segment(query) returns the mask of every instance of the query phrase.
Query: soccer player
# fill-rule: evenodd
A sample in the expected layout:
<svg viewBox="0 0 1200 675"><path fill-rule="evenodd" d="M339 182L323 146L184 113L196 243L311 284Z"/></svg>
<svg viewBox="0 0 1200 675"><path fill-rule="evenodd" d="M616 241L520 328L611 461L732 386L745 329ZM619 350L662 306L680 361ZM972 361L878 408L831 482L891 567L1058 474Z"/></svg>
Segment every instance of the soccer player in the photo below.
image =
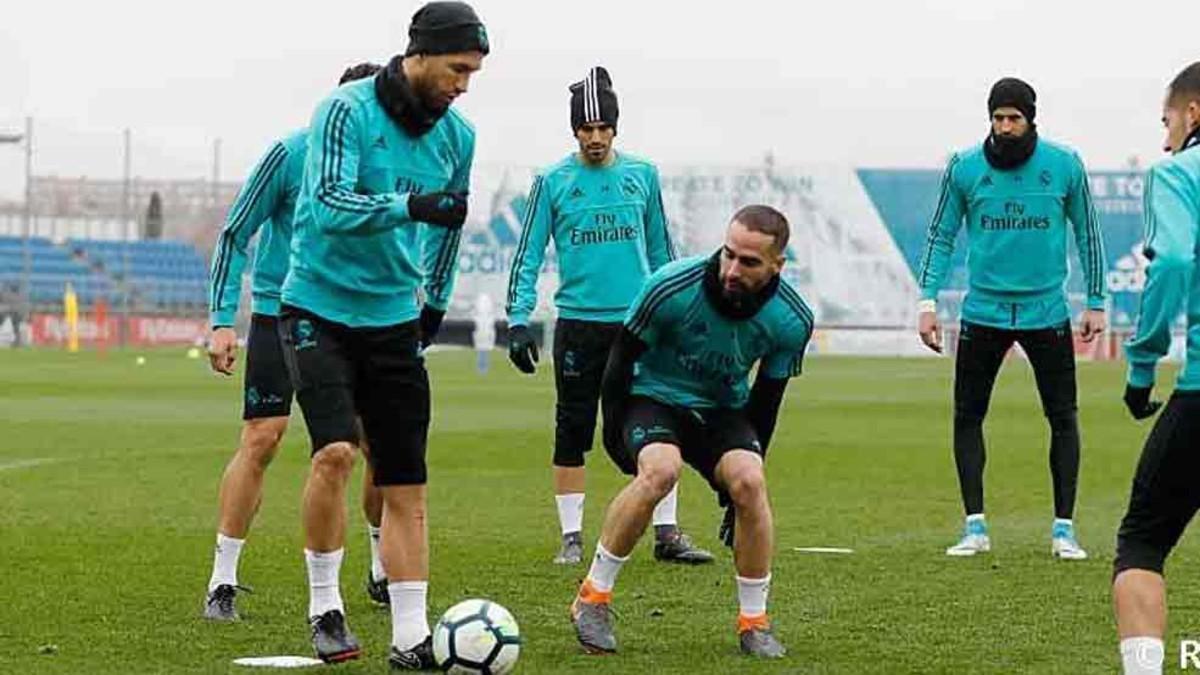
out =
<svg viewBox="0 0 1200 675"><path fill-rule="evenodd" d="M239 619L235 601L239 586L237 571L241 550L262 497L263 475L274 457L287 426L293 394L277 329L281 285L287 271L294 209L307 151L308 129L300 129L273 144L249 176L230 210L213 254L210 284L210 315L212 330L209 341L209 360L214 371L231 376L237 355L237 337L234 330L249 242L260 229L252 275L253 310L247 344L242 433L239 448L226 467L220 486L217 542L203 615L211 620L232 621ZM363 504L373 541L377 539L381 513L381 497L365 476ZM381 66L366 62L346 69L338 85L375 75ZM379 568L377 546L372 545L372 568Z"/></svg>
<svg viewBox="0 0 1200 675"><path fill-rule="evenodd" d="M591 449L595 429L601 379L611 346L620 331L622 318L648 274L674 259L656 167L647 160L613 149L619 112L617 97L607 70L595 66L582 81L570 85L570 122L580 149L536 175L531 190L520 244L511 269L507 307L511 360L522 373L534 373L539 352L529 327L529 318L537 303L536 284L548 243L553 238L558 258L560 285L555 300L560 318L555 326L553 352L557 399L553 479L562 540L555 564L580 564L583 554L582 531L585 491L585 453ZM656 559L688 563L712 562L712 554L695 547L676 525L677 488L672 487L654 513Z"/></svg>
<svg viewBox="0 0 1200 675"><path fill-rule="evenodd" d="M1136 335L1126 346L1129 370L1124 400L1133 418L1141 420L1153 416L1161 404L1150 399L1157 361L1167 354L1172 340L1171 329L1182 308L1187 314L1187 356L1174 391L1145 443L1134 477L1129 505L1118 532L1113 585L1114 603L1124 671L1127 675L1162 673L1166 619L1166 590L1163 572L1165 560L1200 506L1200 490L1196 485L1200 444L1200 258L1196 257L1200 236L1200 61L1183 70L1169 83L1161 118L1167 130L1164 149L1173 155L1157 163L1147 174L1144 194L1145 254L1149 261Z"/></svg>
<svg viewBox="0 0 1200 675"><path fill-rule="evenodd" d="M964 535L945 552L951 556L970 556L991 550L984 513L983 484L985 452L982 428L996 376L1007 352L1016 342L1028 356L1051 433L1050 457L1055 517L1051 528L1052 556L1069 560L1084 560L1087 555L1077 542L1072 520L1080 459L1073 337L1066 294L1068 229L1070 219L1088 294L1081 322L1081 339L1088 343L1102 334L1106 328L1103 247L1083 162L1073 150L1039 137L1035 123L1036 96L1032 87L1019 79L1003 78L994 85L987 100L992 130L983 143L952 155L945 171L920 273L919 335L924 344L940 354L943 345L935 303L950 265L956 236L966 219L969 288L962 306L956 359L953 444L966 520Z"/></svg>
<svg viewBox="0 0 1200 675"><path fill-rule="evenodd" d="M421 349L436 333L452 292L475 142L473 126L450 105L465 91L489 50L486 30L473 9L462 2L431 2L414 13L404 56L395 56L373 80L344 85L318 105L310 127L309 154L297 203L290 270L283 286L282 332L297 397L311 437L313 456L303 504L313 643L319 657L332 663L358 657L360 644L347 627L338 579L343 553L345 518L343 497L359 436L356 414L361 417L376 485L381 487L384 505L380 546L390 597L392 628L391 667L412 670L434 667L427 615L428 564L425 454L430 412L430 389Z"/></svg>
<svg viewBox="0 0 1200 675"><path fill-rule="evenodd" d="M790 229L784 215L769 206L753 205L738 210L729 226L722 246L715 254L676 261L652 274L631 307L603 377L604 445L623 470L637 474L610 504L591 567L570 609L579 641L589 653L616 652L611 606L613 587L618 574L650 520L656 503L675 486L684 461L696 469L716 490L728 493L735 511L734 559L739 607L737 627L742 652L776 659L786 652L772 632L766 610L774 533L761 456L770 442L788 379L799 374L813 327L813 315L798 293L780 276ZM749 372L757 361L759 366L753 389L748 386Z"/></svg>

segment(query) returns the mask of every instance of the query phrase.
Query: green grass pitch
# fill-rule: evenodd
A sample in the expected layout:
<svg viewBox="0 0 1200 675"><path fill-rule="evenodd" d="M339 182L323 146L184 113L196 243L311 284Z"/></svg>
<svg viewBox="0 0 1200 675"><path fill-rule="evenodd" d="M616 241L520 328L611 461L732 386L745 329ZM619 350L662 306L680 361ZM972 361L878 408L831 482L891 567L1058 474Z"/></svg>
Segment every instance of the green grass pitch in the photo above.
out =
<svg viewBox="0 0 1200 675"><path fill-rule="evenodd" d="M1122 372L1118 364L1082 364L1080 378L1084 454L1076 522L1090 561L1054 562L1049 555L1051 504L1046 428L1027 365L1010 360L1000 380L988 424L987 508L995 551L974 559L946 559L942 550L957 537L961 514L950 443L950 360L812 358L790 389L767 469L778 534L770 610L789 657L778 663L750 663L736 654L731 556L714 538L720 514L709 488L692 472L681 485L681 525L720 557L715 565L699 568L668 567L653 561L645 539L621 574L615 596L620 655L596 658L580 654L567 618L567 606L585 569L553 566L558 534L550 483L553 381L545 364L535 378L518 376L497 352L491 374L482 379L473 372L474 354L460 351L429 356L436 403L430 444L431 618L460 599L482 595L504 604L517 616L525 640L519 670L526 673L1113 672L1118 666L1108 589L1115 532L1147 425L1129 421L1120 403ZM146 365L136 366L134 353L0 352L0 671L8 673L248 672L230 664L238 656L309 653L299 497L310 452L298 410L267 480L264 502L242 557L241 580L257 592L239 597L243 623L211 626L198 617L213 547L217 482L238 437L241 379L211 376L205 362L169 350L148 352ZM358 467L350 504L352 522L342 580L350 624L365 646L364 659L335 668L342 673L384 672L390 616L370 605L362 588L369 551L358 505ZM1176 663L1180 638L1200 638L1198 547L1187 536L1169 566L1172 611L1167 664ZM591 552L604 508L623 481L600 450L592 453L584 536ZM797 546L851 547L852 556L794 553Z"/></svg>

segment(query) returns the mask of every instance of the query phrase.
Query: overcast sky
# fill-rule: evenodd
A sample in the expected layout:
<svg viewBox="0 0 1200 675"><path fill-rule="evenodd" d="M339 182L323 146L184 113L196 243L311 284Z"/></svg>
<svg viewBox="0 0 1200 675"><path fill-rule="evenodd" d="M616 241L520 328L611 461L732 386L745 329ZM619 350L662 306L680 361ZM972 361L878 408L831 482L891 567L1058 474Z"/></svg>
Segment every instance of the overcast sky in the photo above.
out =
<svg viewBox="0 0 1200 675"><path fill-rule="evenodd" d="M780 163L938 167L950 149L976 142L986 133L986 94L993 80L1009 74L1026 78L1038 90L1040 132L1077 147L1092 168L1118 168L1133 154L1150 161L1160 153L1160 101L1165 84L1182 66L1200 59L1197 0L1090 1L1064 0L835 0L824 2L657 0L478 0L474 5L487 25L494 50L458 105L477 126L477 163L548 164L571 149L566 86L595 64L608 66L621 102L619 145L666 164L755 162L771 149ZM35 117L36 174L121 176L121 131L133 129L133 174L148 177L206 177L212 173L212 141L222 139L221 176L239 180L274 138L307 122L315 105L348 63L384 59L405 47L408 20L421 3L412 1L206 0L202 2L110 0L13 0L0 9L0 131L20 127L26 114ZM13 146L0 146L0 199L21 190L21 154Z"/></svg>

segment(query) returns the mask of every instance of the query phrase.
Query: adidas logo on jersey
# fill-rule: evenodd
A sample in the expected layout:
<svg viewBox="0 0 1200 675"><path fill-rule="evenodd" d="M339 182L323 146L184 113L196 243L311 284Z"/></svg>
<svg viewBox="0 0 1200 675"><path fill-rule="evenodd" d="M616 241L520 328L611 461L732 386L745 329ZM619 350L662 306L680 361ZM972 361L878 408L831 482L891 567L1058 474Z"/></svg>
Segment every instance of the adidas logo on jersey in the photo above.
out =
<svg viewBox="0 0 1200 675"><path fill-rule="evenodd" d="M574 187L569 194L569 197L573 199L584 197L585 194L580 187Z"/></svg>
<svg viewBox="0 0 1200 675"><path fill-rule="evenodd" d="M387 149L387 144L385 138L381 135L373 142L372 147L375 148L385 150Z"/></svg>

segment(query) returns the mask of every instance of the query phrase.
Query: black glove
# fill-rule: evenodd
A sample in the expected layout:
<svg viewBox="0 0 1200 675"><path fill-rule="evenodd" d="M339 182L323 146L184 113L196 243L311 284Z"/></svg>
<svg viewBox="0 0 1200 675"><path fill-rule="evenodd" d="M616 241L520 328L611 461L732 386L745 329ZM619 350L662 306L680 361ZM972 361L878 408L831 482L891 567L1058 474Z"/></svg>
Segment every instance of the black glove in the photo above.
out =
<svg viewBox="0 0 1200 675"><path fill-rule="evenodd" d="M445 311L437 309L427 304L422 309L419 320L419 338L421 349L423 350L429 347L435 340L440 330L441 325L445 315Z"/></svg>
<svg viewBox="0 0 1200 675"><path fill-rule="evenodd" d="M718 537L727 547L732 548L734 544L735 522L735 507L730 503L725 509L723 519L719 528Z"/></svg>
<svg viewBox="0 0 1200 675"><path fill-rule="evenodd" d="M467 212L467 192L435 192L427 194L410 194L407 201L408 212L411 219L437 226L455 229L461 228L464 224Z"/></svg>
<svg viewBox="0 0 1200 675"><path fill-rule="evenodd" d="M539 359L539 353L537 345L527 326L519 325L509 327L509 356L510 360L518 370L527 374L533 374L536 369L535 365Z"/></svg>
<svg viewBox="0 0 1200 675"><path fill-rule="evenodd" d="M1161 401L1150 400L1151 388L1143 388L1128 384L1124 394L1124 402L1131 415L1137 420L1142 420L1153 416L1163 405Z"/></svg>

